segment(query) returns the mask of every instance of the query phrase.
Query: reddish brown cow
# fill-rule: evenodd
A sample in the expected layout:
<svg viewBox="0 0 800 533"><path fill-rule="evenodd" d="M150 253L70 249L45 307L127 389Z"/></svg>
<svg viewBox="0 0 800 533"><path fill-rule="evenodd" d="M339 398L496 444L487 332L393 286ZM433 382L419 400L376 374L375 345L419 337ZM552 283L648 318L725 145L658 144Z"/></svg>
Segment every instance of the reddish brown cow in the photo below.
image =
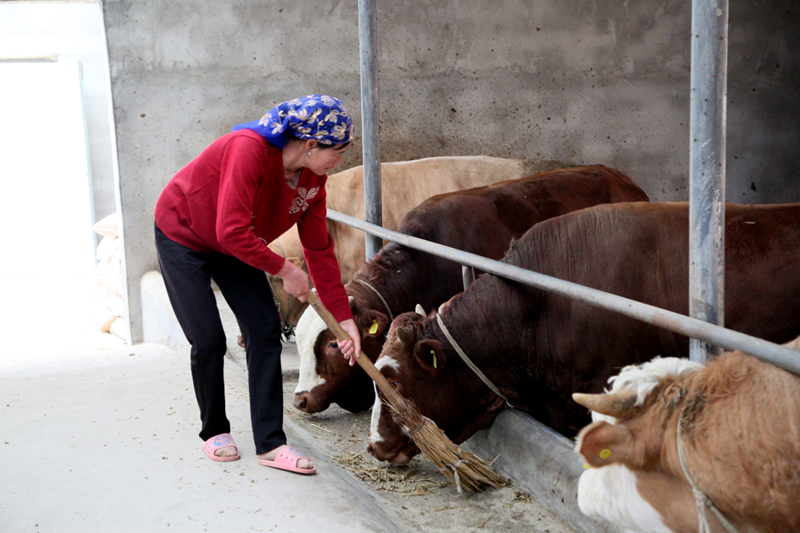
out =
<svg viewBox="0 0 800 533"><path fill-rule="evenodd" d="M648 361L657 355L687 357L688 338L609 311L491 275L484 275L463 292L441 306L437 312L457 344L511 403L568 437L590 421L587 412L570 398L574 391L601 392L608 378L624 366ZM688 313L688 203L634 203L595 206L537 224L513 245L504 262L684 314ZM795 266L800 262L800 204L754 206L726 205L726 325L732 329L781 343L800 335L800 277ZM457 444L491 422L504 402L467 367L439 326L435 312L426 318L410 312L396 318L376 366ZM399 427L376 406L369 450L379 459L404 462L416 451Z"/></svg>
<svg viewBox="0 0 800 533"><path fill-rule="evenodd" d="M534 224L546 219L599 203L648 200L647 195L624 174L603 164L541 173L529 177L431 197L409 212L400 224L399 232L498 260L504 255L513 239L519 237ZM437 305L463 290L460 264L390 242L369 264L357 272L345 288L352 298L351 306L362 336L362 350L374 361L378 357L391 319L399 313L412 310L416 304L427 306ZM297 325L297 344L301 360L300 377L294 400L295 407L309 413L325 410L334 401L347 410L357 411L368 408L375 400L372 382L359 366L349 367L338 348L335 337L327 328L314 309L309 307Z"/></svg>
<svg viewBox="0 0 800 533"><path fill-rule="evenodd" d="M677 359L662 359L637 367L627 367L618 375L611 393L598 395L575 394L577 402L615 419L594 422L579 433L576 449L593 468L584 472L579 481L578 501L581 511L590 516L604 518L628 531L689 533L699 531L698 512L689 477L737 531L775 533L800 530L800 377L740 352L728 352L704 366ZM710 510L706 519L714 532L725 533L722 525ZM685 453L685 471L678 452L679 441Z"/></svg>

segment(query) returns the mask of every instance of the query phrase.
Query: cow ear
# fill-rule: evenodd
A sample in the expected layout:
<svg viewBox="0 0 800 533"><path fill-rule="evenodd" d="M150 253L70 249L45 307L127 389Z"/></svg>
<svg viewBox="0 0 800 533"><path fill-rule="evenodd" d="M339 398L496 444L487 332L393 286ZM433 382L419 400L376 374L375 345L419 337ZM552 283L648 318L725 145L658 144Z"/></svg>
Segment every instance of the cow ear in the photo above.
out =
<svg viewBox="0 0 800 533"><path fill-rule="evenodd" d="M384 334L389 324L389 319L386 314L373 310L367 310L364 312L358 313L356 317L356 322L362 337L376 337Z"/></svg>
<svg viewBox="0 0 800 533"><path fill-rule="evenodd" d="M577 437L576 452L583 457L588 464L594 467L599 467L614 463L627 463L632 454L634 442L632 432L624 426L612 425L602 420L591 424L582 429Z"/></svg>
<svg viewBox="0 0 800 533"><path fill-rule="evenodd" d="M432 339L424 339L417 343L414 348L414 359L419 366L426 372L432 375L436 375L443 369L446 364L446 357L444 353L440 342Z"/></svg>

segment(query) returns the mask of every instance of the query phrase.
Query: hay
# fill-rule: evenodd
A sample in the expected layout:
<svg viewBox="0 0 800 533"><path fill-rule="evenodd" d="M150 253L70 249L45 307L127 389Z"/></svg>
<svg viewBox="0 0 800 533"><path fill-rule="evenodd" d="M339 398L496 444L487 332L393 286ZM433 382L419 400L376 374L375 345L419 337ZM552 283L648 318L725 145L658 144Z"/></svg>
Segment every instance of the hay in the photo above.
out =
<svg viewBox="0 0 800 533"><path fill-rule="evenodd" d="M376 490L399 493L408 496L418 496L431 493L431 489L439 488L442 484L430 478L412 464L397 466L386 466L377 464L374 459L364 457L363 453L349 453L332 455L330 459L339 466L349 471L362 481L372 484Z"/></svg>

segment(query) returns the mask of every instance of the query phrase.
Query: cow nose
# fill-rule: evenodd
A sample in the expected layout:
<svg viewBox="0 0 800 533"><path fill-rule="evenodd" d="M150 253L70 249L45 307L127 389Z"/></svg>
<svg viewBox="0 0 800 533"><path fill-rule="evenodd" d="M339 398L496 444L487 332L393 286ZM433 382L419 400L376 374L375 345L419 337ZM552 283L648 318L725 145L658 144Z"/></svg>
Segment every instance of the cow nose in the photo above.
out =
<svg viewBox="0 0 800 533"><path fill-rule="evenodd" d="M384 449L378 445L374 445L373 443L369 443L366 450L374 457L380 461L401 465L409 462L412 456L401 451L394 453Z"/></svg>
<svg viewBox="0 0 800 533"><path fill-rule="evenodd" d="M308 402L307 398L303 393L295 395L293 402L294 407L303 412L307 412L307 408Z"/></svg>

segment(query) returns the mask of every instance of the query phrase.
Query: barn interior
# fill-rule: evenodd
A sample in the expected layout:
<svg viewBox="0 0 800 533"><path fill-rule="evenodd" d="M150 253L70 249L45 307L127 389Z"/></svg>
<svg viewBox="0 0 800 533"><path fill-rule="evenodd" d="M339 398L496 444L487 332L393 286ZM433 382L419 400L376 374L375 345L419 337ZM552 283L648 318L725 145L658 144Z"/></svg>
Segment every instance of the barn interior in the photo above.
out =
<svg viewBox="0 0 800 533"><path fill-rule="evenodd" d="M380 161L403 161L437 156L482 155L514 159L551 159L577 164L601 163L627 172L655 202L686 201L689 193L691 2L674 0L602 1L567 0L376 3ZM118 212L125 325L119 336L130 345L158 342L180 349L185 343L163 295L152 236L152 207L167 181L202 149L236 124L256 119L276 104L299 94L336 94L354 111L357 127L362 123L361 108L358 6L356 2L175 0L171 2L105 0L101 2L0 2L0 68L8 69L27 64L68 64L80 75L80 98L85 127L88 190L77 219L89 226ZM800 60L795 52L800 44L800 5L774 0L730 3L727 94L726 200L746 204L795 202L800 196L797 166L800 127ZM501 450L509 465L526 465L514 472L521 485L556 508L577 531L613 531L558 503L573 487L558 492L533 486L541 479L573 478L581 473L564 438L510 410L489 430L472 439L472 447L485 455L497 450L497 442L529 442L524 454L517 445ZM362 164L360 137L339 169ZM93 255L99 238L87 230L80 245ZM11 24L11 14L41 21L32 28ZM31 237L9 251L14 256L30 255ZM65 24L77 9L89 24ZM18 217L2 223L19 235ZM58 225L51 220L42 233Z"/></svg>

